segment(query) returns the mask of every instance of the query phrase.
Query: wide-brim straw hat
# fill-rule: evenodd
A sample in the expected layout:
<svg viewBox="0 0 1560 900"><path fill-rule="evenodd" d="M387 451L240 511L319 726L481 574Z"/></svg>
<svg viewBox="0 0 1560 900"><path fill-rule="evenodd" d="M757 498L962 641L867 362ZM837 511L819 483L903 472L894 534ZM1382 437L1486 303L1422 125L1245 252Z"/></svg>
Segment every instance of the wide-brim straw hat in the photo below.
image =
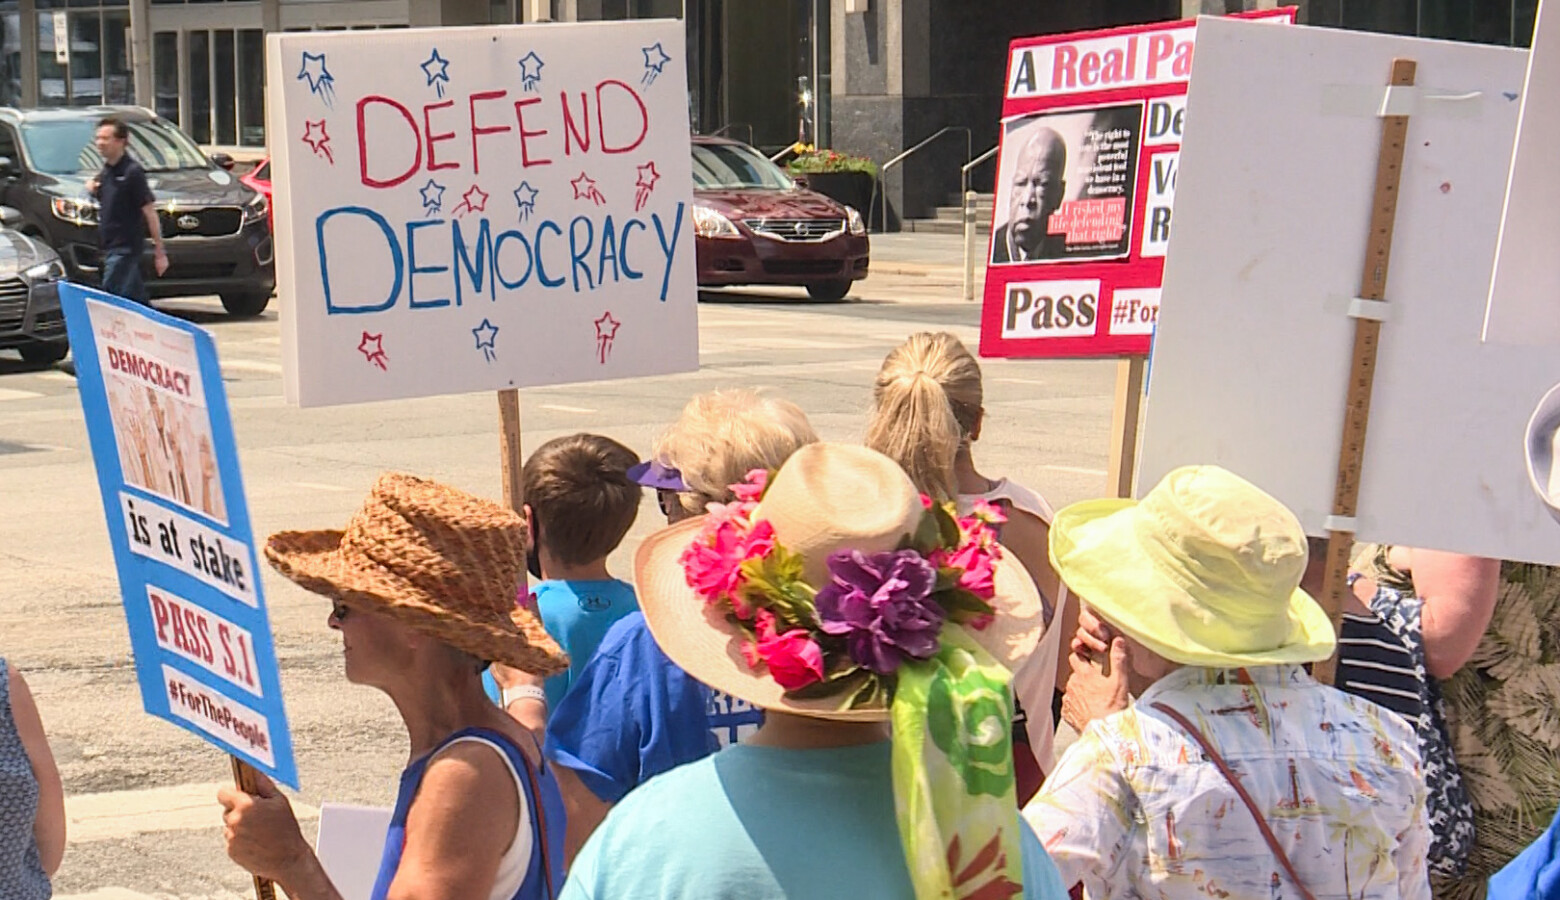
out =
<svg viewBox="0 0 1560 900"><path fill-rule="evenodd" d="M354 607L385 613L423 633L484 661L500 663L538 675L551 675L567 669L568 660L534 614L516 604L525 574L526 534L524 520L512 510L448 486L402 473L385 473L376 481L366 501L344 530L289 531L272 534L265 547L265 558L284 576L312 592Z"/></svg>
<svg viewBox="0 0 1560 900"><path fill-rule="evenodd" d="M1310 662L1330 658L1337 644L1331 621L1319 605L1299 587L1308 559L1307 537L1295 516L1277 500L1223 468L1205 466L1176 469L1139 501L1120 499L1086 501L1063 508L1050 527L1050 560L1063 582L1102 618L1155 653L1173 662L1202 667L1238 667Z"/></svg>
<svg viewBox="0 0 1560 900"><path fill-rule="evenodd" d="M777 544L803 557L806 583L818 588L827 583L827 558L837 550L857 550L866 553L894 550L915 529L925 511L919 493L902 469L888 457L864 447L816 442L795 452L775 475L753 518L771 523ZM764 668L755 671L747 664L741 649L746 639L717 606L707 604L689 585L678 558L702 532L702 516L664 529L642 542L634 562L640 606L654 639L672 661L702 683L764 709L834 720L883 721L890 715L885 705L842 710L840 698L792 699ZM997 661L1012 670L1029 657L1044 630L1041 598L1030 575L1011 553L1003 552L995 570L995 618L986 629L968 631Z"/></svg>

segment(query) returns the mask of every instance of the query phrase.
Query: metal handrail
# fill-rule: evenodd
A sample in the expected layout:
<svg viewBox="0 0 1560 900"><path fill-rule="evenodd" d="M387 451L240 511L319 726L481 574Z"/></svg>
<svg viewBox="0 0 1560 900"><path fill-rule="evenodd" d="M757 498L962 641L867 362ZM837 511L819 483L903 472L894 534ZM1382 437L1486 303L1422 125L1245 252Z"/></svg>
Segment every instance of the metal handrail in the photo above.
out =
<svg viewBox="0 0 1560 900"><path fill-rule="evenodd" d="M1000 145L994 145L978 157L972 159L961 168L961 187L960 198L964 197L969 191L970 172L977 167L993 157L997 152Z"/></svg>
<svg viewBox="0 0 1560 900"><path fill-rule="evenodd" d="M972 133L968 127L960 126L945 126L933 134L891 159L880 167L877 179L874 184L874 201L881 193L880 227L882 232L887 232L887 195L882 186L889 170L947 133L962 131L966 137L966 160L970 157L972 150Z"/></svg>
<svg viewBox="0 0 1560 900"><path fill-rule="evenodd" d="M726 135L729 130L735 128L746 128L748 132L748 137L747 144L752 145L754 137L754 130L753 125L749 123L734 122L729 123L710 133L711 138Z"/></svg>
<svg viewBox="0 0 1560 900"><path fill-rule="evenodd" d="M781 160L796 153L797 143L792 143L768 159L773 163L779 164Z"/></svg>
<svg viewBox="0 0 1560 900"><path fill-rule="evenodd" d="M972 159L961 168L961 190L960 197L963 225L964 259L962 289L962 296L965 301L974 300L975 240L976 228L975 195L970 189L970 172L993 157L1001 145L994 145L978 157Z"/></svg>

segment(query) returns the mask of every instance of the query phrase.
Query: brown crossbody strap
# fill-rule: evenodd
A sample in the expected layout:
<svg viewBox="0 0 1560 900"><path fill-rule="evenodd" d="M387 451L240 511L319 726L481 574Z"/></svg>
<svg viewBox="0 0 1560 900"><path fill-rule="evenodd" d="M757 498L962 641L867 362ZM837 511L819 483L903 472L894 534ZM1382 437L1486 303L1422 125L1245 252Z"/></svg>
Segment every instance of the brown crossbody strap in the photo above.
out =
<svg viewBox="0 0 1560 900"><path fill-rule="evenodd" d="M1211 760L1251 813L1260 832L1273 854L1305 900L1317 900L1299 877L1288 857L1282 849L1257 805L1222 757L1194 724L1178 711L1162 703L1152 703L1152 708L1163 713L1172 719L1197 742L1205 756Z"/></svg>

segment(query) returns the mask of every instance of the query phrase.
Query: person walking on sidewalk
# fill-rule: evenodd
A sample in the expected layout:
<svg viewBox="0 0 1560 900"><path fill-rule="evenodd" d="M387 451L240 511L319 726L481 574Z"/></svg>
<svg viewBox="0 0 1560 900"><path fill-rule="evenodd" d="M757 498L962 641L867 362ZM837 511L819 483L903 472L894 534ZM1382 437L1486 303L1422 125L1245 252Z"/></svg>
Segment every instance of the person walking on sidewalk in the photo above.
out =
<svg viewBox="0 0 1560 900"><path fill-rule="evenodd" d="M154 267L159 278L168 270L168 263L155 204L143 167L127 152L129 128L122 120L110 117L100 120L94 139L95 147L104 159L104 168L87 183L87 191L99 201L99 239L101 255L101 288L107 292L141 303L147 302L148 297L140 263L146 237L150 234L154 247Z"/></svg>

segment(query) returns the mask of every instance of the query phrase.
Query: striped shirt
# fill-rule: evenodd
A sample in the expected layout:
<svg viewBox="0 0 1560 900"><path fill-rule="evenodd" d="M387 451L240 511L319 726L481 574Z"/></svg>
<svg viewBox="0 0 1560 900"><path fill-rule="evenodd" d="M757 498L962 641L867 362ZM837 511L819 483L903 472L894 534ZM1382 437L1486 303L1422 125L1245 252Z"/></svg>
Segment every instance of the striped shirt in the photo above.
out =
<svg viewBox="0 0 1560 900"><path fill-rule="evenodd" d="M1380 617L1374 614L1344 614L1339 641L1339 658L1335 685L1340 689L1375 703L1400 715L1410 722L1417 722L1425 710L1421 693L1421 683L1414 658L1403 639L1393 632Z"/></svg>

